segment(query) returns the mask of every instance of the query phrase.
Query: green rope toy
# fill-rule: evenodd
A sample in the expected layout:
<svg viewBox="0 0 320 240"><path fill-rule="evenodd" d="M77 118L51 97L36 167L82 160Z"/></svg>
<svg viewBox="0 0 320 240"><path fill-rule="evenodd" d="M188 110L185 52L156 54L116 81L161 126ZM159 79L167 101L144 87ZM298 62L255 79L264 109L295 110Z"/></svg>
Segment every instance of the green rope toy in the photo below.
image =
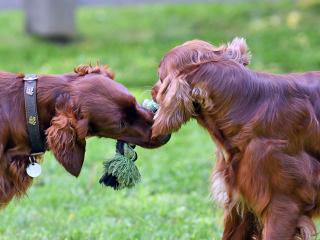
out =
<svg viewBox="0 0 320 240"><path fill-rule="evenodd" d="M101 178L100 177L99 183L106 185L104 186L109 186L115 189L115 190L119 190L125 188L130 188L134 186L141 181L141 177L140 173L134 162L137 160L137 154L134 150L135 146L123 141L118 140L116 146L116 152L114 157L108 160L104 164L104 168L105 172ZM151 100L146 99L142 104L143 107L155 113L159 107L158 104Z"/></svg>

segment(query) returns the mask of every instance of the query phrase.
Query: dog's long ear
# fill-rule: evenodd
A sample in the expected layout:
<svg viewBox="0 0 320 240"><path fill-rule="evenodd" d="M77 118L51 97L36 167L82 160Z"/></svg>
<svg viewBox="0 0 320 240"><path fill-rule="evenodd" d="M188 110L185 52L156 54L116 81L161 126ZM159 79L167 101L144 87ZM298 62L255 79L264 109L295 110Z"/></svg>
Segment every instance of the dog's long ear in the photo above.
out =
<svg viewBox="0 0 320 240"><path fill-rule="evenodd" d="M182 76L174 77L168 76L162 83L157 97L157 101L161 103L161 104L156 114L154 119L155 121L152 128L152 136L154 137L162 135L165 135L178 130L182 124L188 121L191 117L194 111L193 103L191 95L191 89L189 85L186 80Z"/></svg>
<svg viewBox="0 0 320 240"><path fill-rule="evenodd" d="M228 43L226 50L226 51L228 58L232 59L246 66L246 65L250 64L251 56L251 54L249 50L245 39L237 37L233 39L231 43Z"/></svg>
<svg viewBox="0 0 320 240"><path fill-rule="evenodd" d="M85 117L81 119L75 111L77 111L72 101L68 95L61 95L58 99L56 105L56 116L52 119L50 127L46 130L47 138L47 142L49 147L52 151L57 160L58 160L68 172L77 177L80 173L84 159L85 151L85 138L87 134L88 128L88 121Z"/></svg>

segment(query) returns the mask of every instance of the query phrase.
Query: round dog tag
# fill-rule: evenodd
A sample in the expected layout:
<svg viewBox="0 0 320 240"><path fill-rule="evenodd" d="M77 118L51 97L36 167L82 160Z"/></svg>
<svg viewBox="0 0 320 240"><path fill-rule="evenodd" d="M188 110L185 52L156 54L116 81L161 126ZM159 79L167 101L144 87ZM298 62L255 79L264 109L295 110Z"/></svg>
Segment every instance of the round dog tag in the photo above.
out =
<svg viewBox="0 0 320 240"><path fill-rule="evenodd" d="M30 163L26 169L27 174L31 177L33 178L37 177L41 174L42 168L41 170L41 165L35 162L34 163Z"/></svg>

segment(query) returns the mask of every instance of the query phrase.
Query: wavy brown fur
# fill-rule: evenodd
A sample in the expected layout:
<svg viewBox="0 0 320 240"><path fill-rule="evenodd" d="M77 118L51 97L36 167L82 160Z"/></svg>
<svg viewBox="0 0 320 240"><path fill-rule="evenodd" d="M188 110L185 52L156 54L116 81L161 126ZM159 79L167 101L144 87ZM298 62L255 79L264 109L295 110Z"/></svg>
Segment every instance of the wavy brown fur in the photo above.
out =
<svg viewBox="0 0 320 240"><path fill-rule="evenodd" d="M59 75L40 75L37 84L37 105L41 130L47 143L47 150L51 150L58 161L68 172L75 176L79 176L84 159L86 137L93 136L121 139L145 147L158 147L164 143L163 138L150 140L153 114L140 106L126 88L112 79L114 75L109 68L100 66L82 65L75 69L75 73L70 73ZM29 163L28 156L31 152L26 126L24 99L24 87L23 74L17 74L0 72L0 204L0 208L6 206L13 197L19 197L25 194L33 179L26 174L26 168Z"/></svg>
<svg viewBox="0 0 320 240"><path fill-rule="evenodd" d="M83 76L87 74L94 73L98 73L103 74L107 76L112 79L116 78L114 72L110 69L108 65L100 66L102 65L98 64L96 66L92 66L91 64L88 65L82 64L74 68L74 72L80 75L81 76Z"/></svg>
<svg viewBox="0 0 320 240"><path fill-rule="evenodd" d="M153 87L152 95L160 105L153 127L153 137L177 130L192 117L208 131L217 145L218 151L217 165L212 178L212 186L213 198L220 201L225 207L225 215L223 239L268 239L291 240L295 238L310 239L315 236L316 230L311 218L319 216L320 207L320 72L293 73L281 75L257 72L245 67L249 62L249 55L244 40L236 39L230 44L217 48L205 42L197 40L188 42L175 48L165 55L159 67L159 82Z"/></svg>

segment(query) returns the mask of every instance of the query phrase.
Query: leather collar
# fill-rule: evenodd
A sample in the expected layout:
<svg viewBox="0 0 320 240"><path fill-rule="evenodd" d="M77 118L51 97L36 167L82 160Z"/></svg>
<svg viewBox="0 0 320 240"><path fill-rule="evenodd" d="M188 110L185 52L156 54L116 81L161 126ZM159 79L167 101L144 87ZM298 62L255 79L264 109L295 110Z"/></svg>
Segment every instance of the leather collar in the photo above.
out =
<svg viewBox="0 0 320 240"><path fill-rule="evenodd" d="M24 92L25 108L27 125L28 135L31 147L31 156L39 155L45 153L45 148L44 144L43 139L40 132L39 119L37 109L37 99L36 95L37 91L37 84L38 76L35 74L29 74L24 77Z"/></svg>

